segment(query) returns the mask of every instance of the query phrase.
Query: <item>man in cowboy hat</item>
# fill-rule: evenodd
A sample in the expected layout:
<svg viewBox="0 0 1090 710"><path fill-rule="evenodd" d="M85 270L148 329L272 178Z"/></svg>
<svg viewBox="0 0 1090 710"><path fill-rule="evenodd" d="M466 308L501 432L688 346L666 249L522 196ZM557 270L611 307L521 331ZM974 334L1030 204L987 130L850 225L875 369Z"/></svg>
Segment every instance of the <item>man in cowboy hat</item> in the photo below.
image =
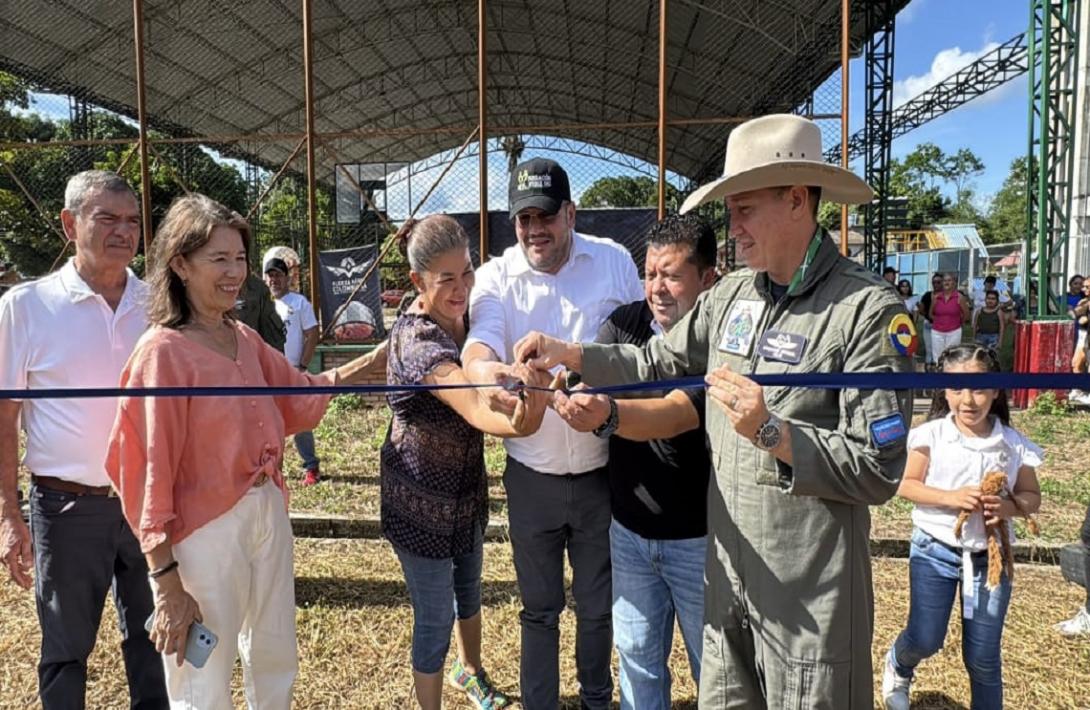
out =
<svg viewBox="0 0 1090 710"><path fill-rule="evenodd" d="M705 373L712 402L706 418L717 482L709 489L704 641L700 691L701 708L871 708L873 704L871 649L873 619L868 506L883 503L896 492L906 458L906 437L912 402L908 391L761 387L749 375L824 372L910 372L917 336L898 296L881 278L842 256L816 219L819 198L845 203L866 203L873 191L854 174L822 161L821 133L814 123L798 116L773 115L743 123L729 135L724 176L690 195L681 211L724 197L730 214L730 233L747 268L730 273L702 297L668 334L644 347L564 343L534 333L516 346L516 357L543 368L563 364L594 386Z"/></svg>

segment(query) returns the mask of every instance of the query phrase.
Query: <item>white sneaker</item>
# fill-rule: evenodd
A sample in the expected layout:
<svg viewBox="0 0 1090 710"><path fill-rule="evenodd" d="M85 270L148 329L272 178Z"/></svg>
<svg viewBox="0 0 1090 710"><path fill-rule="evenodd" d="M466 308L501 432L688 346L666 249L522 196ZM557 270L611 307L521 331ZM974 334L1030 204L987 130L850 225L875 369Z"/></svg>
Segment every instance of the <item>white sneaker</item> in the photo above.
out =
<svg viewBox="0 0 1090 710"><path fill-rule="evenodd" d="M1084 606L1070 619L1066 620L1054 625L1054 629L1058 631L1062 636L1070 637L1090 635L1090 614Z"/></svg>
<svg viewBox="0 0 1090 710"><path fill-rule="evenodd" d="M887 654L884 668L882 686L882 694L885 710L909 710L910 706L909 695L912 678L903 678L896 671L893 665L892 650Z"/></svg>
<svg viewBox="0 0 1090 710"><path fill-rule="evenodd" d="M1073 389L1069 391L1067 396L1069 400L1077 400L1087 395L1087 393L1079 389Z"/></svg>
<svg viewBox="0 0 1090 710"><path fill-rule="evenodd" d="M1090 393L1084 392L1078 396L1073 398L1073 401L1077 404L1085 406L1090 406Z"/></svg>

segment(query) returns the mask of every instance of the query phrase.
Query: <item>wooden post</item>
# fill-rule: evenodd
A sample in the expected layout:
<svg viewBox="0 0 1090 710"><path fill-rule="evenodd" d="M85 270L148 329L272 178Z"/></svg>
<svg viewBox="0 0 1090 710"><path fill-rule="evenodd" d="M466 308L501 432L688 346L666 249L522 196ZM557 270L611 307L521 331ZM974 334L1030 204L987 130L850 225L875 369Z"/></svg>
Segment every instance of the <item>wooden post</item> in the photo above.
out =
<svg viewBox="0 0 1090 710"><path fill-rule="evenodd" d="M142 232L145 259L149 252L149 245L153 238L151 214L151 182L149 170L147 130L144 49L143 0L133 0L134 41L135 49L135 65L137 89L137 115L139 127L138 146L140 165L140 177Z"/></svg>
<svg viewBox="0 0 1090 710"><path fill-rule="evenodd" d="M488 259L488 162L487 139L486 58L486 0L478 0L478 97L479 119L479 190L480 212L479 239L480 265Z"/></svg>
<svg viewBox="0 0 1090 710"><path fill-rule="evenodd" d="M850 0L842 0L841 15L841 71L842 75L841 96L841 163L843 168L848 169L849 161L848 145L849 141L849 99L850 25ZM840 250L842 255L847 256L849 251L848 244L848 208L847 204L842 204L840 218Z"/></svg>
<svg viewBox="0 0 1090 710"><path fill-rule="evenodd" d="M658 152L657 156L658 170L657 216L659 221L664 219L666 211L665 201L666 193L666 99L667 95L666 76L667 36L668 29L667 20L667 0L659 0L659 25L658 122Z"/></svg>
<svg viewBox="0 0 1090 710"><path fill-rule="evenodd" d="M308 244L310 275L310 300L320 318L319 260L317 227L315 161L314 95L313 79L312 0L302 0L303 12L303 50L305 106L306 159Z"/></svg>

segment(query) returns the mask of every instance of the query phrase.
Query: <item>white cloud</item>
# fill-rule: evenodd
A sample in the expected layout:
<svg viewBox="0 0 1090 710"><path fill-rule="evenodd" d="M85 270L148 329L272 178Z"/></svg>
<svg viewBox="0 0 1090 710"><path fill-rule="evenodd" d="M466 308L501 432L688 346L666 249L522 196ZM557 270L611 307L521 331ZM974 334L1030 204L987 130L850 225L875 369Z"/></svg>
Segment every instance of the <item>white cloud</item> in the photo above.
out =
<svg viewBox="0 0 1090 710"><path fill-rule="evenodd" d="M933 59L929 71L922 75L910 76L905 79L895 81L893 89L893 103L895 107L901 105L942 81L987 53L993 51L999 44L995 42L989 42L977 51L965 51L956 46L939 51Z"/></svg>

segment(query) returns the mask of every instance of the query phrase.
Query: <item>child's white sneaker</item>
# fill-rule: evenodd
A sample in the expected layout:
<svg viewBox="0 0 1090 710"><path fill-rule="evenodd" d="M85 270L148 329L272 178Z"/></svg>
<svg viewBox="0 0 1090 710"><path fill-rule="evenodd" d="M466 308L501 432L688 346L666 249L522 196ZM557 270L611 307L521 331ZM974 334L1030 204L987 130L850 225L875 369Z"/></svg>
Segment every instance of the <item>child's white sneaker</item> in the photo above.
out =
<svg viewBox="0 0 1090 710"><path fill-rule="evenodd" d="M1061 622L1053 626L1062 636L1070 637L1090 635L1090 614L1084 606L1070 619Z"/></svg>
<svg viewBox="0 0 1090 710"><path fill-rule="evenodd" d="M885 710L909 710L910 706L909 698L910 688L913 679L901 677L894 668L891 650L886 656L884 667L882 686L882 694Z"/></svg>

